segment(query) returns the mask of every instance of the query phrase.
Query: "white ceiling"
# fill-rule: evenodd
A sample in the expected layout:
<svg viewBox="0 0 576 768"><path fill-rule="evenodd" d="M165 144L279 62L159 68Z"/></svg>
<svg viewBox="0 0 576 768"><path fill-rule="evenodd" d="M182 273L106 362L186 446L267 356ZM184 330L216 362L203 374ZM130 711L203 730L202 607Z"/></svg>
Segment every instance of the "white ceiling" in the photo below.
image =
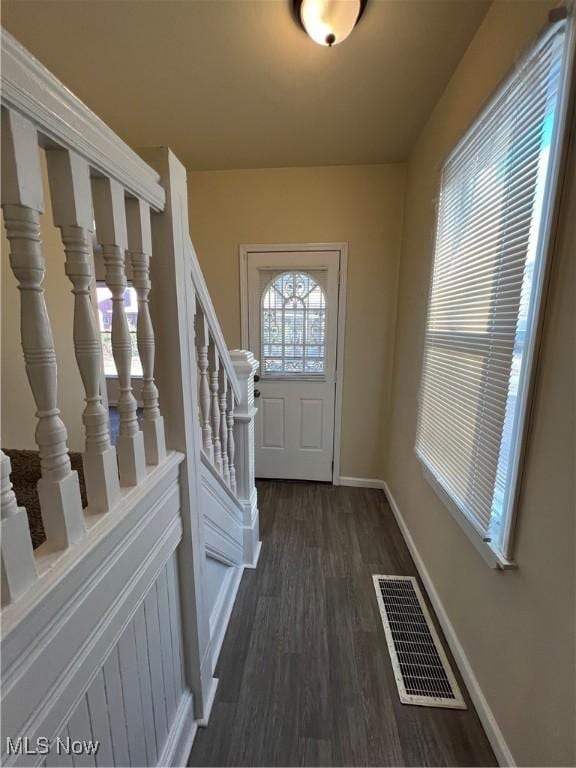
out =
<svg viewBox="0 0 576 768"><path fill-rule="evenodd" d="M211 169L378 163L404 159L485 14L490 0L369 0L365 14L349 39L331 50L314 44L294 22L288 0L4 0L2 24L132 146L170 145L189 169Z"/></svg>

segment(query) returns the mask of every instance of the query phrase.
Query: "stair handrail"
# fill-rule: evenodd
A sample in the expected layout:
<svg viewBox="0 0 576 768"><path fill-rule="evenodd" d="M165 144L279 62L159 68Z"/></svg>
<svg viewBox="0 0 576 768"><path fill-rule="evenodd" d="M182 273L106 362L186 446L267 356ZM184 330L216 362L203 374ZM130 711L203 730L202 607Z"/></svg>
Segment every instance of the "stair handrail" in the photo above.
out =
<svg viewBox="0 0 576 768"><path fill-rule="evenodd" d="M217 316L192 240L188 237L187 244L188 253L191 264L191 275L195 290L197 300L208 325L221 362L225 369L230 383L233 389L236 403L240 402L241 396L240 384Z"/></svg>
<svg viewBox="0 0 576 768"><path fill-rule="evenodd" d="M2 104L20 113L36 125L40 146L50 146L52 142L79 155L88 161L91 168L98 171L105 177L112 178L119 182L127 194L146 202L155 211L164 210L165 194L160 182L159 175L102 120L6 30L1 27L1 82Z"/></svg>
<svg viewBox="0 0 576 768"><path fill-rule="evenodd" d="M47 579L56 561L67 562L99 533L91 523L96 515L104 518L124 504L133 489L146 483L152 471L168 460L161 393L156 384L155 355L171 339L157 338L149 307L150 290L161 305L165 298L155 288L151 275L151 260L161 260L165 244L152 252L152 214L162 218L167 198L158 172L153 169L12 36L1 29L2 182L1 199L11 270L18 289L18 299L7 303L7 312L21 315L18 331L37 423L34 438L39 454L41 477L36 488L46 541L33 551L26 508L18 505L10 480L11 464L8 455L1 454L0 510L1 556L3 572L1 606L16 616L19 602L40 580ZM110 429L103 372L102 340L95 303L95 250L102 261L103 277L113 299L111 345L119 383L119 435L115 441ZM143 371L141 388L144 412L140 422L131 369L132 339L123 297L130 275L138 297L139 317L136 338ZM64 380L73 388L82 383L66 418L74 420L84 439L82 462L86 505L84 509L79 476L69 460L69 431L59 407L65 401L60 383ZM69 287L75 320L66 330L52 322L44 290L45 272ZM73 351L79 378L58 376L57 348ZM42 223L48 215L60 233L59 244L42 240ZM60 248L64 259L53 258L53 248ZM21 436L13 431L6 439L17 441Z"/></svg>

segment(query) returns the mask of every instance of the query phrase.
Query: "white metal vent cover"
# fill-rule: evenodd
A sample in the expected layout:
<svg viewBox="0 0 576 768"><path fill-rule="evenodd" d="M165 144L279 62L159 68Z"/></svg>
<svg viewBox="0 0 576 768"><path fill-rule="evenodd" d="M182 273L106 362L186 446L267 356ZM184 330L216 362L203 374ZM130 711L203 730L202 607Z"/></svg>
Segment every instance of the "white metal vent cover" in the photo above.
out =
<svg viewBox="0 0 576 768"><path fill-rule="evenodd" d="M373 575L375 589L400 699L403 703L415 705L467 709L466 705L428 611L415 576Z"/></svg>

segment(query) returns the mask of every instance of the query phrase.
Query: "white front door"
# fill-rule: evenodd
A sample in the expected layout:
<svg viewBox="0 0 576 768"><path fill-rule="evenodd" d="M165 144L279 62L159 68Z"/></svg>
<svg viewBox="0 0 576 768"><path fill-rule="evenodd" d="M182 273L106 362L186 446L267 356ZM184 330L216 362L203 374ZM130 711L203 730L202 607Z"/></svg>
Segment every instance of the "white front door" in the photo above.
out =
<svg viewBox="0 0 576 768"><path fill-rule="evenodd" d="M256 477L332 481L334 442L336 364L340 251L249 252L247 256L248 320L249 348L260 361L260 378L255 387L260 394L255 403L258 408L255 426Z"/></svg>

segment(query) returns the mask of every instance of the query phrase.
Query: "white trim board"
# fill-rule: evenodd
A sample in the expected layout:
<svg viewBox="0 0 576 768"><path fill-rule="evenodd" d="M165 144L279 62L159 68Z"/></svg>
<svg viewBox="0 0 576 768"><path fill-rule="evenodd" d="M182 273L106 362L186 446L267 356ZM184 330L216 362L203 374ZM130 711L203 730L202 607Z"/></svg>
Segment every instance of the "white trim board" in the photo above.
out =
<svg viewBox="0 0 576 768"><path fill-rule="evenodd" d="M367 478L344 476L340 476L338 484L344 486L355 487L372 488L382 490L384 490L385 485L384 481L376 478Z"/></svg>
<svg viewBox="0 0 576 768"><path fill-rule="evenodd" d="M257 568L262 545L262 541L259 541L253 563L228 566L230 570L226 575L220 587L213 613L210 618L210 638L209 649L212 659L212 673L214 673L220 654L233 610L236 603L236 598L244 572L247 568L252 570ZM208 720L208 716L198 723L203 726Z"/></svg>
<svg viewBox="0 0 576 768"><path fill-rule="evenodd" d="M155 210L160 211L164 209L166 195L158 173L124 142L93 112L73 94L39 61L32 56L12 35L2 28L1 32L2 44L2 104L16 110L34 121L39 131L40 144L44 146L52 140L87 159L91 168L120 182L128 193L145 201Z"/></svg>
<svg viewBox="0 0 576 768"><path fill-rule="evenodd" d="M212 675L214 673L235 603L240 584L244 571L244 565L238 566L228 566L229 570L226 574L220 588L210 620L210 650L212 657Z"/></svg>
<svg viewBox="0 0 576 768"><path fill-rule="evenodd" d="M342 416L344 367L347 278L348 252L348 242L335 242L330 243L249 244L239 245L240 301L241 341L243 349L249 349L248 342L249 337L248 322L248 253L275 252L338 251L340 255L338 295L338 311L337 326L335 402L332 481L335 486L341 483L340 473Z"/></svg>
<svg viewBox="0 0 576 768"><path fill-rule="evenodd" d="M193 707L193 698L190 691L186 691L182 697L164 746L157 763L158 768L163 768L167 766L182 766L186 765L197 733L198 723L194 718Z"/></svg>
<svg viewBox="0 0 576 768"><path fill-rule="evenodd" d="M483 692L452 624L404 519L386 481L381 481L382 487L417 569L459 670L463 678L480 720L500 766L516 766L516 763Z"/></svg>
<svg viewBox="0 0 576 768"><path fill-rule="evenodd" d="M204 728L208 726L216 696L219 680L220 679L212 677L210 683L210 687L207 693L206 700L204 708L205 712L203 717L195 721L198 727ZM187 765L188 758L191 752L193 741L184 762L179 765Z"/></svg>
<svg viewBox="0 0 576 768"><path fill-rule="evenodd" d="M255 551L254 558L252 563L245 563L243 567L247 569L255 570L258 566L258 562L259 560L262 547L262 540L259 540L256 545Z"/></svg>

